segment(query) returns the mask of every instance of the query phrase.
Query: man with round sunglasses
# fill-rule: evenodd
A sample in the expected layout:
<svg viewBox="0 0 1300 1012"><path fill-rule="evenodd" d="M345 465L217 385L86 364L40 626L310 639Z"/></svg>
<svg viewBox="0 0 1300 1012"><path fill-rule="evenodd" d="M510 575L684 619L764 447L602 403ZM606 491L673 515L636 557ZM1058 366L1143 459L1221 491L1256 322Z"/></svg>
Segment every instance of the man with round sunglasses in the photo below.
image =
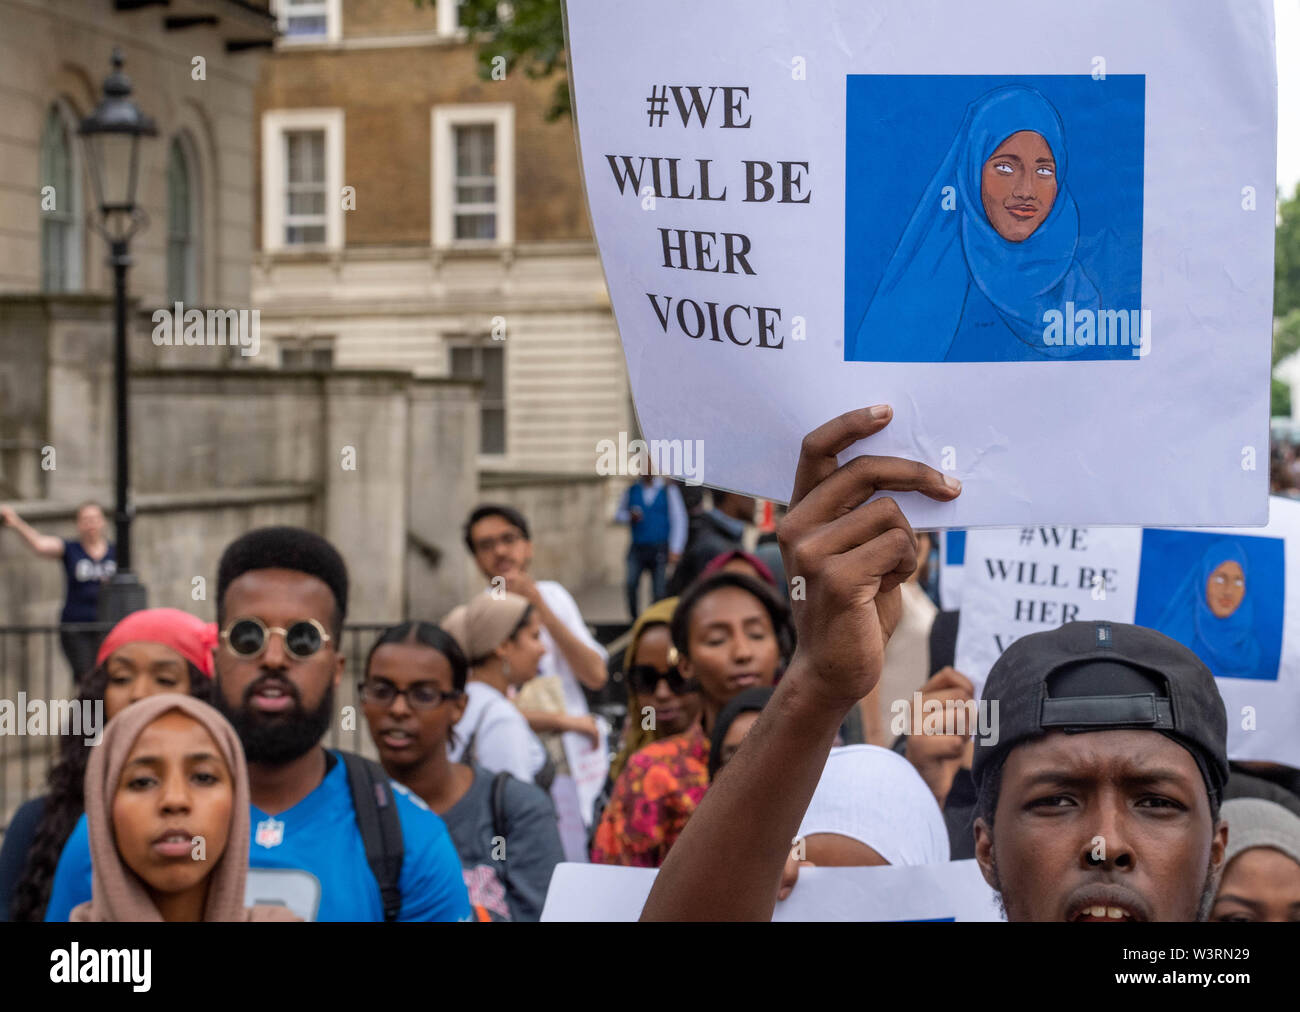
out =
<svg viewBox="0 0 1300 1012"><path fill-rule="evenodd" d="M332 545L314 533L288 526L251 530L228 546L219 563L217 594L219 642L214 651L216 704L238 732L247 758L253 831L250 845L249 902L280 902L311 921L468 920L471 914L458 858L443 822L405 788L391 782L378 766L320 745L336 713L335 695L346 661L339 647L347 605L348 577L344 562ZM60 861L46 920L66 920L68 910L91 896L88 840L74 832ZM390 866L383 877L369 859L363 818L374 840L381 836ZM373 777L368 789L359 790L357 778Z"/></svg>

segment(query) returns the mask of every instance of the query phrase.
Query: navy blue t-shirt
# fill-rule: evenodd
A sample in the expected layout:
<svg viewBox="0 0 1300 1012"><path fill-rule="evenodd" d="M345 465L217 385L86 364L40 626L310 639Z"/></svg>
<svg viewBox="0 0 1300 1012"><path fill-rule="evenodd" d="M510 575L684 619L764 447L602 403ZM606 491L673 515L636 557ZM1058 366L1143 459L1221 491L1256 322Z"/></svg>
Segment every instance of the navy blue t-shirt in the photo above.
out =
<svg viewBox="0 0 1300 1012"><path fill-rule="evenodd" d="M309 921L383 922L383 906L378 884L368 865L343 762L335 756L321 784L295 806L273 817L251 805L250 870L244 903L282 903ZM392 781L403 836L404 854L399 883L402 900L399 921L463 921L472 919L460 861L443 821L404 786ZM73 908L92 898L92 872L87 820L83 814L66 843L58 864L45 917L46 922L66 922Z"/></svg>
<svg viewBox="0 0 1300 1012"><path fill-rule="evenodd" d="M98 560L92 559L79 542L65 539L63 561L66 580L66 598L60 621L64 623L91 623L96 621L98 616L98 603L101 583L111 578L116 572L115 546L109 542L105 556Z"/></svg>

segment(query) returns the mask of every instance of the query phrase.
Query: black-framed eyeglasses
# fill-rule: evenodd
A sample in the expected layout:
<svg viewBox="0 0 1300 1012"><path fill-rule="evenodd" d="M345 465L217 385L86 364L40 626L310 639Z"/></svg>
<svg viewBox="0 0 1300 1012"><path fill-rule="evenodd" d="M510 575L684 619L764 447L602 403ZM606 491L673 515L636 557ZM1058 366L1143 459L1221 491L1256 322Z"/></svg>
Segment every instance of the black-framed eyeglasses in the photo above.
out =
<svg viewBox="0 0 1300 1012"><path fill-rule="evenodd" d="M676 695L698 690L697 682L682 676L675 666L664 672L650 665L634 665L628 672L629 683L634 692L647 695L655 693L659 680L666 680L670 691Z"/></svg>
<svg viewBox="0 0 1300 1012"><path fill-rule="evenodd" d="M372 678L359 683L358 687L359 695L363 702L383 706L391 706L398 696L404 696L411 709L434 709L446 701L458 698L464 693L457 691L444 691L434 682L417 682L405 689L399 689L392 683L384 679Z"/></svg>
<svg viewBox="0 0 1300 1012"><path fill-rule="evenodd" d="M332 638L316 619L299 620L290 624L287 628L269 626L257 617L242 617L234 620L221 634L221 639L232 652L241 658L250 659L261 655L269 643L271 636L278 633L283 636L286 651L296 659L305 660L320 651Z"/></svg>
<svg viewBox="0 0 1300 1012"><path fill-rule="evenodd" d="M524 540L523 534L516 531L507 531L495 537L485 537L474 542L474 550L476 554L484 554L489 553L499 544L504 547L508 548Z"/></svg>

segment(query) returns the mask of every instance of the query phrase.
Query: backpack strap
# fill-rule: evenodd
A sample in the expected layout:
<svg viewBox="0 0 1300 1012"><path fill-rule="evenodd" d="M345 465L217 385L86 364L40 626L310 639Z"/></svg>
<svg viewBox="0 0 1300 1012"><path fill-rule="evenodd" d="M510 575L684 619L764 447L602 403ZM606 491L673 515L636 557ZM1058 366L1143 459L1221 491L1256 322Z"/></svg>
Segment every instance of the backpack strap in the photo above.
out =
<svg viewBox="0 0 1300 1012"><path fill-rule="evenodd" d="M386 773L377 763L350 752L338 751L345 765L356 819L361 833L368 864L379 886L386 922L395 921L400 914L401 898L399 883L404 854L403 836L395 798Z"/></svg>
<svg viewBox="0 0 1300 1012"><path fill-rule="evenodd" d="M505 803L504 799L506 782L511 778L509 772L501 771L494 776L491 789L491 802L493 829L494 836L506 837Z"/></svg>
<svg viewBox="0 0 1300 1012"><path fill-rule="evenodd" d="M458 762L471 767L477 764L476 739L483 722L486 718L488 708L486 704L481 711L474 727L467 740Z"/></svg>
<svg viewBox="0 0 1300 1012"><path fill-rule="evenodd" d="M507 864L509 856L506 828L505 801L505 790L511 775L503 770L494 776L491 787L491 805L493 834L507 844L502 861L493 863L498 864L498 875L503 885L508 886Z"/></svg>

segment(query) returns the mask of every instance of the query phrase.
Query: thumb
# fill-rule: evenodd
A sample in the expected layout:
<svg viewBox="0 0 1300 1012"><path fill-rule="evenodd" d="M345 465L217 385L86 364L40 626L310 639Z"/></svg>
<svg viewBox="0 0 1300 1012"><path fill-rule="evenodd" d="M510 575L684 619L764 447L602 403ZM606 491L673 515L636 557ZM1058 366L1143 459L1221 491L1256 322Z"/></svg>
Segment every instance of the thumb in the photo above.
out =
<svg viewBox="0 0 1300 1012"><path fill-rule="evenodd" d="M778 892L778 901L785 900L791 893L797 883L799 867L816 867L812 862L804 861L796 861L792 852L787 858L782 875L781 885Z"/></svg>

